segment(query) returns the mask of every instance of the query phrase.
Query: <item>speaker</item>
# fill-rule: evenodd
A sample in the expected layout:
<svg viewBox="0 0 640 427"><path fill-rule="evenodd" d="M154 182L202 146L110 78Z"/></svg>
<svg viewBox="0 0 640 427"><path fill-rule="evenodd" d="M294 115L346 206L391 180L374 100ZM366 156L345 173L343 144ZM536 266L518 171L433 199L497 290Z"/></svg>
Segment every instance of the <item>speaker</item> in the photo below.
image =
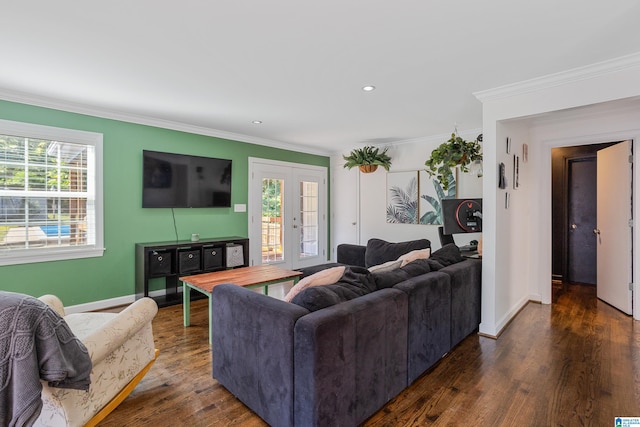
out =
<svg viewBox="0 0 640 427"><path fill-rule="evenodd" d="M180 274L188 273L201 270L200 264L201 254L200 249L189 249L187 250L178 250L178 270Z"/></svg>
<svg viewBox="0 0 640 427"><path fill-rule="evenodd" d="M151 276L164 276L169 275L173 273L172 268L172 253L168 251L152 251L148 253L148 259L149 274Z"/></svg>
<svg viewBox="0 0 640 427"><path fill-rule="evenodd" d="M223 267L223 247L217 246L203 246L203 269L206 270L218 269Z"/></svg>
<svg viewBox="0 0 640 427"><path fill-rule="evenodd" d="M240 266L244 265L243 246L238 244L228 244L226 247L226 267L233 267Z"/></svg>

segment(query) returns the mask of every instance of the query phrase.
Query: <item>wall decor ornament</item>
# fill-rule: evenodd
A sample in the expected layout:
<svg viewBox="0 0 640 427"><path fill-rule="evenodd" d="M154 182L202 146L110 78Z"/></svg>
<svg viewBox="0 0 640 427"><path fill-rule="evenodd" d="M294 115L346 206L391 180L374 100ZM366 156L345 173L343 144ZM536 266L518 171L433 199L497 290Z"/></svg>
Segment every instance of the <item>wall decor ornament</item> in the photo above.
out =
<svg viewBox="0 0 640 427"><path fill-rule="evenodd" d="M456 196L456 178L452 171L447 178L448 189L444 190L439 181L430 177L426 171L407 171L405 172L392 172L387 174L387 200L386 217L387 223L417 224L430 225L442 225L442 199Z"/></svg>
<svg viewBox="0 0 640 427"><path fill-rule="evenodd" d="M418 224L418 171L409 171L407 172L393 172L387 174L387 198L386 219L388 223Z"/></svg>

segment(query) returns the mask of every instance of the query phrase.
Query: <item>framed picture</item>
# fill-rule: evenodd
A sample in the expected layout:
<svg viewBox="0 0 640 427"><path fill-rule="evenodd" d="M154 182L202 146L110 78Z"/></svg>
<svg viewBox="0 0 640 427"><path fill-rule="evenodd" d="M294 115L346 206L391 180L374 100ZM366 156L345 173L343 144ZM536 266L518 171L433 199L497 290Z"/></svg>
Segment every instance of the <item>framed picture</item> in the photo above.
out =
<svg viewBox="0 0 640 427"><path fill-rule="evenodd" d="M528 144L523 144L523 148L522 159L523 163L529 162L528 161Z"/></svg>
<svg viewBox="0 0 640 427"><path fill-rule="evenodd" d="M442 198L455 198L457 193L457 185L456 168L452 173L448 180L448 189L445 191L439 181L434 177L430 177L426 171L419 171L419 224L434 225L443 225L442 212Z"/></svg>
<svg viewBox="0 0 640 427"><path fill-rule="evenodd" d="M418 171L409 171L407 172L391 172L387 173L387 196L386 223L418 224Z"/></svg>

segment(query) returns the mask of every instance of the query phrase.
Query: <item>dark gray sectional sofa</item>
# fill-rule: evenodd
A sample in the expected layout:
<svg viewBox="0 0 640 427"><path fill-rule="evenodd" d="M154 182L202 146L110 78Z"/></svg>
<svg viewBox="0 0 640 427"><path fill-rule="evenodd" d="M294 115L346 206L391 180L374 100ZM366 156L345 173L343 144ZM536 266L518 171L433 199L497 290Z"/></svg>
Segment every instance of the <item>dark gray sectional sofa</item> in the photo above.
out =
<svg viewBox="0 0 640 427"><path fill-rule="evenodd" d="M304 270L305 275L336 265L348 265L342 279L336 284L305 289L289 303L234 285L219 285L213 289L211 318L212 326L213 377L272 426L356 426L364 421L436 363L457 344L479 327L480 317L481 260L461 258L458 247L448 245L433 253L429 259L417 260L395 270L370 273L365 267L395 259L404 252L431 246L426 239L393 244L372 238L366 246L344 245L338 246L338 264L329 264Z"/></svg>

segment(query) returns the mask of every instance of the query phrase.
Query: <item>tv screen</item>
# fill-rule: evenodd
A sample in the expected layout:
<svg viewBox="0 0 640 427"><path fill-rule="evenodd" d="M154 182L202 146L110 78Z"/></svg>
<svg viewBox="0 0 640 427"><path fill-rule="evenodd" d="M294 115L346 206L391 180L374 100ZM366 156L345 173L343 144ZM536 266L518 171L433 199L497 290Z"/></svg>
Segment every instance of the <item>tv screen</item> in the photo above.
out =
<svg viewBox="0 0 640 427"><path fill-rule="evenodd" d="M482 232L482 199L441 199L444 231L445 234L452 234L478 232Z"/></svg>
<svg viewBox="0 0 640 427"><path fill-rule="evenodd" d="M224 207L231 207L231 174L232 160L143 150L143 196L142 207L147 208Z"/></svg>

